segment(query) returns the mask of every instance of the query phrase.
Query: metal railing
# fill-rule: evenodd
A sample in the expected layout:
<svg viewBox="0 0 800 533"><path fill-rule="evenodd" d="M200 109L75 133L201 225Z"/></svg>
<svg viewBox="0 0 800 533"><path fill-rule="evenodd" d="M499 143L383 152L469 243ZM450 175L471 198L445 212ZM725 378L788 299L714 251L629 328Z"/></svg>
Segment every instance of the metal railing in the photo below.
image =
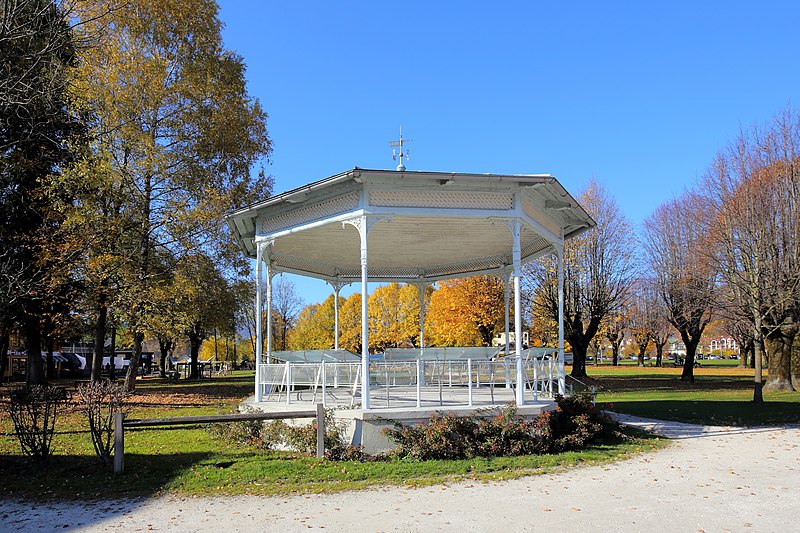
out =
<svg viewBox="0 0 800 533"><path fill-rule="evenodd" d="M369 369L371 405L375 408L387 407L435 405L488 405L510 401L499 397L507 395L494 389L514 390L517 385L516 361L512 358L497 360L446 360L376 361L371 363ZM360 362L340 362L332 363L324 362L298 363L293 362L262 364L260 369L262 398L266 401L309 403L320 401L326 406L331 403L353 407L359 402L362 366ZM550 359L532 359L523 361L525 394L535 401L541 398L553 398L561 375L558 363Z"/></svg>

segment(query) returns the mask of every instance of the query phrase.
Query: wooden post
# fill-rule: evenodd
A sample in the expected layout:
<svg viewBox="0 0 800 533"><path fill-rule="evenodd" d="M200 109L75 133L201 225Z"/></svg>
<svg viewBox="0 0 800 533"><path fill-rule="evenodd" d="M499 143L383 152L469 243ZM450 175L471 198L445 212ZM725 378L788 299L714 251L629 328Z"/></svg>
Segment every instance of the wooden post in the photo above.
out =
<svg viewBox="0 0 800 533"><path fill-rule="evenodd" d="M324 458L325 452L325 446L324 442L325 434L325 419L324 421L325 410L322 404L318 403L316 407L317 435L317 445L316 452L317 458Z"/></svg>
<svg viewBox="0 0 800 533"><path fill-rule="evenodd" d="M116 412L114 416L114 474L121 474L124 470L124 428L123 424L124 418L124 413L120 412Z"/></svg>

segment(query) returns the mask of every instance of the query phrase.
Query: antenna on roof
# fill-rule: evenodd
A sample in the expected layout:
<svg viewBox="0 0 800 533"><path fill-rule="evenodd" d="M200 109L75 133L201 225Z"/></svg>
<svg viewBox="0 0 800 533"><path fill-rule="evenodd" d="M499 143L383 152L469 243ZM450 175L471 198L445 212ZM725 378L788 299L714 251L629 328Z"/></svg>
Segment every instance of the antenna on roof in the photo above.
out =
<svg viewBox="0 0 800 533"><path fill-rule="evenodd" d="M396 168L397 171L405 171L406 169L403 163L404 156L407 162L409 159L409 152L407 149L404 153L404 143L412 141L412 139L403 139L402 134L402 126L400 126L400 133L399 140L395 141L389 141L389 145L395 147L399 147L399 152L394 148L392 152L393 156L393 160L399 160L399 163Z"/></svg>

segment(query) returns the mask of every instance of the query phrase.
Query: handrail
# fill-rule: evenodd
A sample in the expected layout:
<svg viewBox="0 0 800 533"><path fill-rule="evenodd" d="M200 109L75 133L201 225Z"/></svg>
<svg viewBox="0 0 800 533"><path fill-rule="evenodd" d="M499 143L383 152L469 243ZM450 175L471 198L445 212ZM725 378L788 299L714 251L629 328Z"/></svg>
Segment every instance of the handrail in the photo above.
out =
<svg viewBox="0 0 800 533"><path fill-rule="evenodd" d="M242 413L222 415L205 415L163 418L133 419L125 420L125 413L117 412L114 417L114 474L121 474L124 470L124 433L126 428L165 426L172 426L207 423L222 423L263 420L277 420L299 418L316 418L317 426L317 442L316 453L318 458L324 457L324 438L325 434L324 409L323 404L317 404L316 410L309 410L273 413Z"/></svg>

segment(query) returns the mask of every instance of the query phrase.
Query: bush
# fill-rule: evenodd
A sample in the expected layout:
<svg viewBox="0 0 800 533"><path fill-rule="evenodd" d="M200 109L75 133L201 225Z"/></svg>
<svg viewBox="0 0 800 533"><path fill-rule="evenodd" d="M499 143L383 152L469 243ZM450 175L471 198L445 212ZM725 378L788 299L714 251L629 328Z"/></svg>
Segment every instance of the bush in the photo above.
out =
<svg viewBox="0 0 800 533"><path fill-rule="evenodd" d="M26 455L41 459L48 458L52 453L51 445L55 429L55 424L60 411L70 398L67 392L63 387L34 385L11 391L9 411L22 452Z"/></svg>
<svg viewBox="0 0 800 533"><path fill-rule="evenodd" d="M399 424L384 431L388 438L399 445L396 455L420 460L443 459L466 459L478 456L491 457L552 453L581 449L603 437L615 433L616 424L596 410L589 396L578 395L570 397L556 396L558 405L555 411L544 411L531 421L517 414L516 406L507 406L498 414L490 418L464 417L436 414L428 421L408 428Z"/></svg>
<svg viewBox="0 0 800 533"><path fill-rule="evenodd" d="M547 453L558 453L563 451L578 450L609 435L618 433L618 425L597 409L588 394L577 394L569 397L556 395L557 407L555 411L546 412L539 415L543 419L539 428L549 433L548 440L550 441ZM546 422L549 428L542 428Z"/></svg>
<svg viewBox="0 0 800 533"><path fill-rule="evenodd" d="M131 395L126 392L123 385L104 380L78 385L77 394L81 402L82 409L89 423L90 433L95 452L99 459L107 465L112 465L114 446L114 419L116 412L127 414L128 410L125 400Z"/></svg>
<svg viewBox="0 0 800 533"><path fill-rule="evenodd" d="M435 414L426 422L407 427L397 423L393 429L388 428L383 431L392 441L400 445L397 455L403 457L410 457L420 460L469 458L476 456L478 451L475 436L478 425L473 417L463 417Z"/></svg>
<svg viewBox="0 0 800 533"><path fill-rule="evenodd" d="M266 450L271 449L273 445L273 440L272 436L268 430L268 425L265 421L256 420L252 421L247 421L212 424L208 426L208 430L214 437L231 444L239 446L251 446L259 449ZM248 405L241 412L248 413L252 413L257 411Z"/></svg>

